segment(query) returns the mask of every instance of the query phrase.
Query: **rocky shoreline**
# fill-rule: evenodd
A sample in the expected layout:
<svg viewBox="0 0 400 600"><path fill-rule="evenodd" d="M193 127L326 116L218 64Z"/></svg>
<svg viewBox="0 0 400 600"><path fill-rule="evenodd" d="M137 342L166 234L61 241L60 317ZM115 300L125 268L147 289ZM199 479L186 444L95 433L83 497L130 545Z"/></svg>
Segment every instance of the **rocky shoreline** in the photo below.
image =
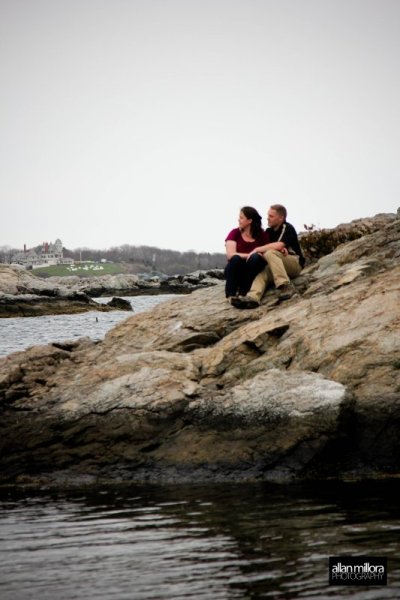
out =
<svg viewBox="0 0 400 600"><path fill-rule="evenodd" d="M18 295L0 295L0 318L21 317L30 317L47 315L70 314L75 314L90 311L108 312L114 310L124 310L131 311L132 307L129 303L120 298L114 298L109 302L105 304L99 304L86 295L81 293L72 293L64 296L41 296L28 294Z"/></svg>
<svg viewBox="0 0 400 600"><path fill-rule="evenodd" d="M108 333L102 342L86 340L35 347L0 359L0 484L49 486L148 481L279 481L313 479L400 476L400 217L395 215L378 216L375 229L339 245L330 253L309 264L295 283L299 295L280 303L273 289L267 292L260 307L254 310L236 310L225 301L223 282L181 296L123 321Z"/></svg>
<svg viewBox="0 0 400 600"><path fill-rule="evenodd" d="M76 313L92 310L104 311L109 309L94 302L92 298L115 296L127 296L169 294L186 294L218 284L224 278L223 269L200 270L186 275L179 275L162 278L158 276L141 276L130 274L104 275L93 277L80 277L76 276L39 278L21 267L0 264L0 317L29 316ZM380 214L370 218L359 219L332 229L309 231L301 234L301 242L308 266L314 264L317 260L330 253L341 244L366 236L380 230L392 222L396 215L392 214Z"/></svg>
<svg viewBox="0 0 400 600"><path fill-rule="evenodd" d="M161 279L157 277L142 279L135 275L110 275L94 277L80 278L75 276L69 277L50 277L46 279L40 279L24 269L14 266L0 265L0 318L23 316L34 316L58 314L72 314L91 310L104 311L115 309L131 310L130 306L120 298L118 307L116 301L111 307L97 303L91 299L106 296L127 296L165 294L188 294L195 290L215 285L223 279L223 271L219 269L207 271L200 271L187 275L182 275Z"/></svg>

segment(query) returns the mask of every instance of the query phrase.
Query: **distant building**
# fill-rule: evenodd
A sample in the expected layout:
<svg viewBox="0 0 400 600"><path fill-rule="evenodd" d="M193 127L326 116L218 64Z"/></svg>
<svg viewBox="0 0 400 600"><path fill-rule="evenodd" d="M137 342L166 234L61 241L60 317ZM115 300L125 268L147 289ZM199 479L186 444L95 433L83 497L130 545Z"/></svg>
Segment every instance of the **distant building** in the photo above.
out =
<svg viewBox="0 0 400 600"><path fill-rule="evenodd" d="M42 246L38 249L27 249L25 244L24 246L24 250L15 254L11 258L11 263L18 264L25 266L25 268L36 268L41 266L45 266L61 264L74 264L73 258L63 258L63 246L61 240L57 239L54 243L43 242Z"/></svg>

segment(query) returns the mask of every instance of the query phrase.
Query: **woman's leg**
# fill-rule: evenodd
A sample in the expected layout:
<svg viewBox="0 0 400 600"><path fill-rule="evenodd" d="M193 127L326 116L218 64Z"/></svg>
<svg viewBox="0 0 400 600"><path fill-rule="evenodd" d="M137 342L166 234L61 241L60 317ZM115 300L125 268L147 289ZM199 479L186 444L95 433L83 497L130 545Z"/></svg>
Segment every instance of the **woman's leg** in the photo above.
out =
<svg viewBox="0 0 400 600"><path fill-rule="evenodd" d="M246 266L242 280L240 285L239 290L240 295L244 296L248 293L255 278L267 265L263 257L258 254L252 254L246 263Z"/></svg>
<svg viewBox="0 0 400 600"><path fill-rule="evenodd" d="M241 281L243 281L244 274L246 265L245 259L244 259L237 255L234 255L228 262L225 268L225 276L226 280L225 293L227 298L237 295Z"/></svg>

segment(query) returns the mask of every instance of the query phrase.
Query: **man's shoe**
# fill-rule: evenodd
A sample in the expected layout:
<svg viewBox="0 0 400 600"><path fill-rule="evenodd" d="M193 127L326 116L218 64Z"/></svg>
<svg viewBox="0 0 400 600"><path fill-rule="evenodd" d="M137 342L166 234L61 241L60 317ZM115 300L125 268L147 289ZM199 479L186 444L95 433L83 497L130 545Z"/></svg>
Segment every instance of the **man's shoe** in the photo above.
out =
<svg viewBox="0 0 400 600"><path fill-rule="evenodd" d="M251 309L259 307L259 303L254 299L248 296L239 296L231 299L231 304L235 307L241 309Z"/></svg>
<svg viewBox="0 0 400 600"><path fill-rule="evenodd" d="M279 301L285 301L298 294L292 283L289 282L282 285L277 288Z"/></svg>

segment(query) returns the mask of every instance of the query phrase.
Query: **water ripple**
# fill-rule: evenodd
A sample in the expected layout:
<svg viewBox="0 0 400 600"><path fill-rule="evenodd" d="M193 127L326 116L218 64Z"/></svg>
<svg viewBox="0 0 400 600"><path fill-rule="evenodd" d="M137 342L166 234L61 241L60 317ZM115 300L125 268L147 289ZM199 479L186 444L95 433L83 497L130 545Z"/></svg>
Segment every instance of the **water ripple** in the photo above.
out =
<svg viewBox="0 0 400 600"><path fill-rule="evenodd" d="M112 311L106 313L91 311L90 312L68 315L51 315L32 317L17 317L0 319L0 356L4 356L16 351L20 351L34 345L39 345L76 339L87 336L95 340L101 340L112 327L134 314L123 311ZM131 304L135 314L150 309L160 303L175 297L175 295L164 294L160 295L125 297ZM111 298L97 298L98 303L107 303Z"/></svg>
<svg viewBox="0 0 400 600"><path fill-rule="evenodd" d="M28 496L21 492L0 490L0 596L2 600L52 599L125 600L176 600L190 598L201 600L327 598L350 597L360 600L394 599L400 597L400 575L398 529L392 526L398 521L399 512L394 485L381 486L381 502L378 510L365 486L353 484L327 490L325 494L317 490L299 486L244 485L192 486L143 486L83 492L37 492ZM389 557L389 586L376 588L328 587L328 556L379 554ZM368 513L371 521L359 525ZM374 500L378 485L374 484Z"/></svg>

